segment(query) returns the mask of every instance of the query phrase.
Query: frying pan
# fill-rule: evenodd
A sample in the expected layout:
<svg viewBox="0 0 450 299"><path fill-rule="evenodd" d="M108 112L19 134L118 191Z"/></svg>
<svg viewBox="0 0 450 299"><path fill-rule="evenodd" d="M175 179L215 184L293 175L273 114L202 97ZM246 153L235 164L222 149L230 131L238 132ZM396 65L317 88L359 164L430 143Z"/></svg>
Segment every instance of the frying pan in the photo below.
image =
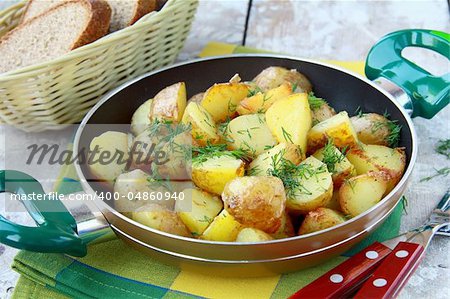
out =
<svg viewBox="0 0 450 299"><path fill-rule="evenodd" d="M260 276L297 270L317 264L344 252L362 240L378 227L390 214L398 203L406 187L417 157L417 137L409 115L430 118L449 103L449 74L439 77L430 74L401 56L401 50L410 46L427 48L445 55L449 54L449 34L427 30L403 30L387 35L373 47L368 55L366 65L366 76L376 83L335 66L316 61L276 55L240 55L201 59L176 65L145 75L118 88L107 95L87 114L76 133L74 145L75 151L88 147L91 140L100 133L86 129L88 125L107 124L129 124L133 112L145 101L166 86L185 80L188 94L192 95L205 90L214 83L225 82L237 72L243 79L251 79L267 66L278 66L298 70L307 76L314 86L315 94L326 99L338 111L344 110L351 113L360 107L364 112L389 113L402 127L399 145L406 148L407 162L405 173L397 186L374 207L342 224L322 231L286 239L254 243L239 243L215 242L182 237L169 234L144 226L117 212L111 202L96 200L92 202L54 201L25 201L25 205L38 227L26 227L11 222L0 216L0 241L13 247L42 252L57 252L77 256L85 255L88 244L106 240L115 234L129 245L160 260L187 269L224 275L243 276ZM0 190L22 194L37 193L44 194L41 185L33 178L18 171L0 171ZM103 191L102 186L88 179L88 170L85 166L76 164L76 169L85 193L92 194ZM48 212L50 205L53 212Z"/></svg>

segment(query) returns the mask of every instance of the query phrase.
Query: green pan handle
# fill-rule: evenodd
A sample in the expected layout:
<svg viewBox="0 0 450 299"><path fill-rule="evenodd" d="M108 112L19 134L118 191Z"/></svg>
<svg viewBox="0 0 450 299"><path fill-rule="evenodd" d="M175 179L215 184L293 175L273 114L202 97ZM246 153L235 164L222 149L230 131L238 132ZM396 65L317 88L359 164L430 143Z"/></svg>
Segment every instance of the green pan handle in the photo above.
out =
<svg viewBox="0 0 450 299"><path fill-rule="evenodd" d="M405 107L413 110L412 117L419 116L430 119L442 109L449 104L450 90L450 73L440 76L435 76L424 70L410 61L402 57L402 50L408 47L420 47L432 50L437 52L448 58L450 54L450 34L438 31L417 29L403 30L391 33L382 38L370 51L367 58L365 72L367 77L372 80L382 77L387 79L399 86L404 90L411 100L412 107Z"/></svg>
<svg viewBox="0 0 450 299"><path fill-rule="evenodd" d="M10 170L0 170L0 193L5 192L17 194L22 199L22 202L30 215L36 223L37 227L32 227L20 225L13 222L0 215L0 242L7 245L20 249L42 252L55 253L65 253L75 256L82 256L86 255L87 249L81 238L76 233L76 222L72 216L65 207L62 202L46 195L40 183L32 177L22 172Z"/></svg>

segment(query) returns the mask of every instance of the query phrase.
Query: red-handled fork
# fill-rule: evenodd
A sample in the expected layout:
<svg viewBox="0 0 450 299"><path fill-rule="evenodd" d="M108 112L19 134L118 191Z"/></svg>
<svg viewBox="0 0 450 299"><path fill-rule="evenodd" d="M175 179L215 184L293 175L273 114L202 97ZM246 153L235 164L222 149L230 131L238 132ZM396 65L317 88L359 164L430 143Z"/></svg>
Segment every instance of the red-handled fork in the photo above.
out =
<svg viewBox="0 0 450 299"><path fill-rule="evenodd" d="M429 243L434 235L438 233L450 237L450 193L449 189L429 218L423 226L381 243L376 242L323 275L291 296L290 298L341 298L352 293L359 287L363 285L354 298L391 298L396 296L420 262Z"/></svg>

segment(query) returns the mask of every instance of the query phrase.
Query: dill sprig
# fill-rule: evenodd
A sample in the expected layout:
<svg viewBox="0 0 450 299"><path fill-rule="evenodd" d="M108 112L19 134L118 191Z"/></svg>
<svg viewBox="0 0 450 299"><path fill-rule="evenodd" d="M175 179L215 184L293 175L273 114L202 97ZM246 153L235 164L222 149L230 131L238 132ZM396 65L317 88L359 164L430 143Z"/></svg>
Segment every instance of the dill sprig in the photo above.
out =
<svg viewBox="0 0 450 299"><path fill-rule="evenodd" d="M330 173L335 173L336 171L336 164L341 163L345 158L345 153L347 148L343 148L342 154L340 151L336 151L332 140L330 138L322 151L323 157L322 161L325 165L326 163L327 168Z"/></svg>
<svg viewBox="0 0 450 299"><path fill-rule="evenodd" d="M450 139L445 139L447 140L439 140L437 145L435 149L436 152L447 157L447 159L450 159Z"/></svg>
<svg viewBox="0 0 450 299"><path fill-rule="evenodd" d="M292 135L283 128L285 127L281 127L283 136L286 142L287 141L291 143L294 143L292 139Z"/></svg>
<svg viewBox="0 0 450 299"><path fill-rule="evenodd" d="M310 92L308 95L308 100L311 110L316 110L320 108L325 104L327 104L326 100L325 100L322 98L316 97L313 92Z"/></svg>
<svg viewBox="0 0 450 299"><path fill-rule="evenodd" d="M249 89L247 96L247 97L251 97L259 93L262 93L263 92L261 88L257 86L256 85L253 89Z"/></svg>
<svg viewBox="0 0 450 299"><path fill-rule="evenodd" d="M397 147L400 137L400 135L402 127L403 126L399 125L397 120L391 120L389 119L390 115L386 112L382 115L389 121L385 124L389 131L389 135L385 139L389 147Z"/></svg>
<svg viewBox="0 0 450 299"><path fill-rule="evenodd" d="M445 168L438 169L434 169L436 173L432 175L421 179L420 182L426 182L431 180L437 177L441 176L445 177L450 174L450 167L443 167Z"/></svg>
<svg viewBox="0 0 450 299"><path fill-rule="evenodd" d="M234 157L240 159L249 160L249 155L247 151L243 149L233 150L231 151L227 150L227 144L212 144L208 143L205 147L193 147L192 150L193 154L192 163L202 163L206 161L211 158L218 157L227 156Z"/></svg>

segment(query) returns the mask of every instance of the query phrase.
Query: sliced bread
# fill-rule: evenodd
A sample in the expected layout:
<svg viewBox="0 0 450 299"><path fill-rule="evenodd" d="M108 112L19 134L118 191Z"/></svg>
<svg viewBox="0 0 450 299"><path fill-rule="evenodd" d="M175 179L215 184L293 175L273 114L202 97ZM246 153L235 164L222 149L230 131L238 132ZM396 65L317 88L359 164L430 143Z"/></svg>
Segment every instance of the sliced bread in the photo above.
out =
<svg viewBox="0 0 450 299"><path fill-rule="evenodd" d="M152 11L156 10L157 6L157 0L106 0L112 9L112 13L110 29L111 32L121 29L133 24L143 16ZM23 17L23 21L29 20L29 19L47 11L48 10L68 0L30 0L27 6Z"/></svg>
<svg viewBox="0 0 450 299"><path fill-rule="evenodd" d="M92 42L105 35L108 31L111 15L111 10L108 4L102 0L72 0L63 3L23 23L0 39L0 73L31 65L48 61L61 56L76 48Z"/></svg>

